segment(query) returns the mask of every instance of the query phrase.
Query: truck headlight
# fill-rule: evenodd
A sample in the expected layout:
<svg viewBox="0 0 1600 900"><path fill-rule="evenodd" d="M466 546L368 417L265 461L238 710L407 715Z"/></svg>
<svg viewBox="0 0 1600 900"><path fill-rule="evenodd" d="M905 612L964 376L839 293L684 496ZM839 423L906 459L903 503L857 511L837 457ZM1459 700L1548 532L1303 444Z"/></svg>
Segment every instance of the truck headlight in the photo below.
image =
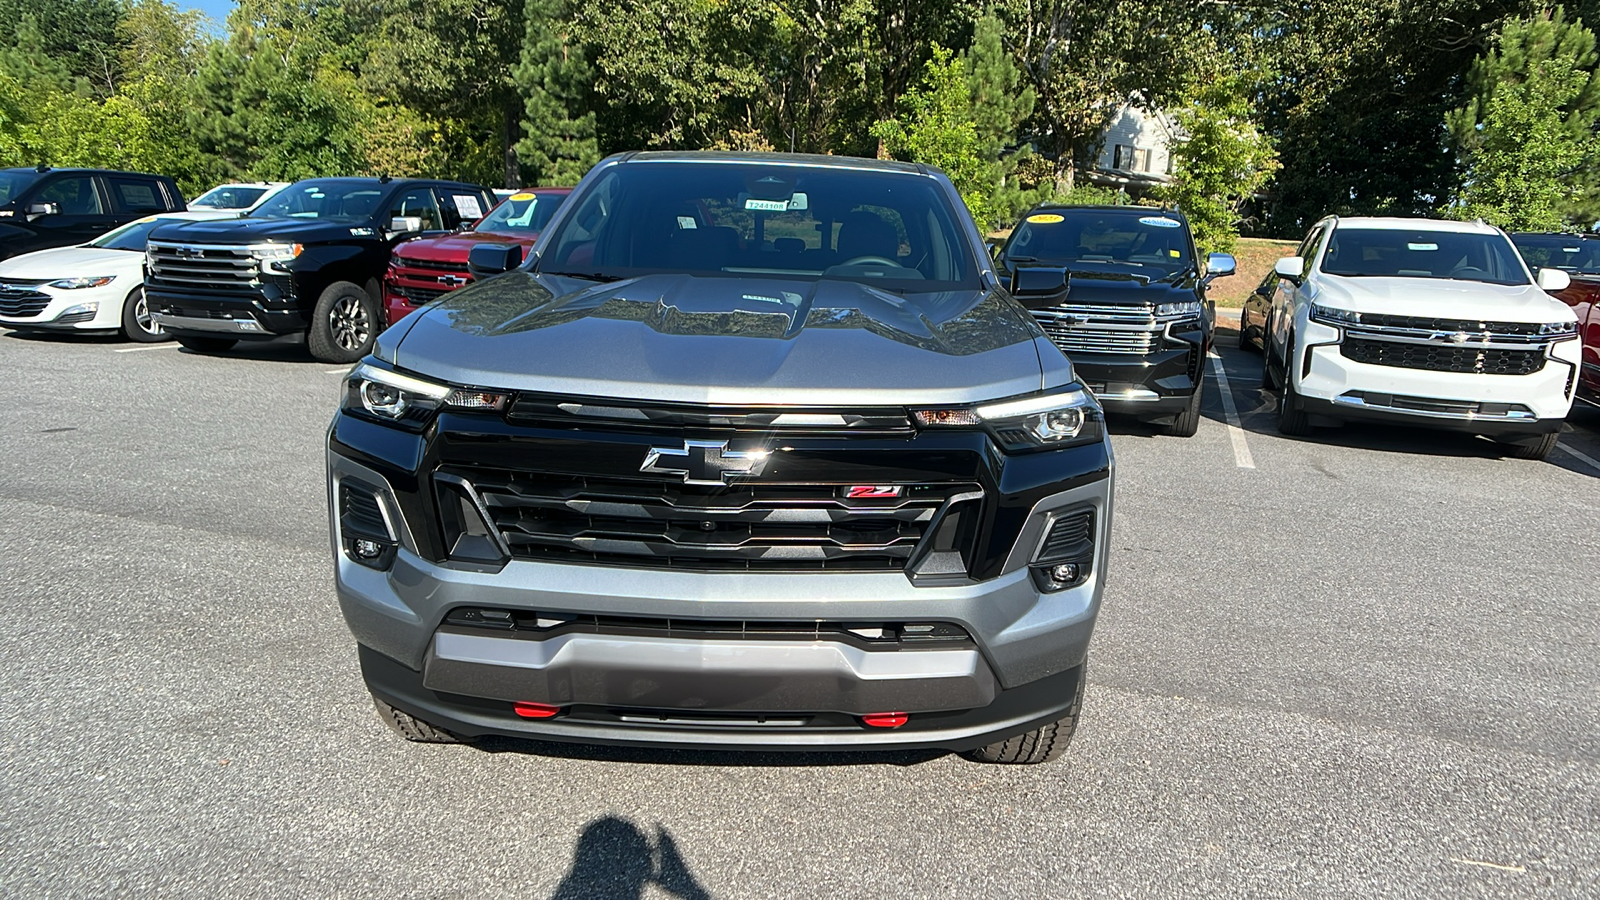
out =
<svg viewBox="0 0 1600 900"><path fill-rule="evenodd" d="M1575 320L1568 322L1541 323L1539 335L1559 338L1573 337L1577 335L1577 324Z"/></svg>
<svg viewBox="0 0 1600 900"><path fill-rule="evenodd" d="M302 244L274 244L258 245L251 248L251 256L260 263L262 270L289 274L288 263L300 255L304 248Z"/></svg>
<svg viewBox="0 0 1600 900"><path fill-rule="evenodd" d="M1163 320L1178 321L1199 318L1202 312L1201 302L1197 300L1185 300L1158 304L1155 309L1157 318Z"/></svg>
<svg viewBox="0 0 1600 900"><path fill-rule="evenodd" d="M419 427L439 408L446 407L468 411L502 411L510 397L505 393L456 388L364 362L356 366L346 378L346 394L344 408L388 421Z"/></svg>
<svg viewBox="0 0 1600 900"><path fill-rule="evenodd" d="M1356 325L1361 324L1361 314L1353 311L1313 304L1310 310L1310 320L1337 327Z"/></svg>
<svg viewBox="0 0 1600 900"><path fill-rule="evenodd" d="M1087 391L1074 384L1068 389L965 408L915 410L914 415L918 423L925 427L985 427L1004 449L1014 452L1071 446L1096 442L1103 438L1103 417L1099 405Z"/></svg>
<svg viewBox="0 0 1600 900"><path fill-rule="evenodd" d="M114 281L116 276L96 276L94 277L75 277L49 282L46 286L60 289L71 290L102 287Z"/></svg>

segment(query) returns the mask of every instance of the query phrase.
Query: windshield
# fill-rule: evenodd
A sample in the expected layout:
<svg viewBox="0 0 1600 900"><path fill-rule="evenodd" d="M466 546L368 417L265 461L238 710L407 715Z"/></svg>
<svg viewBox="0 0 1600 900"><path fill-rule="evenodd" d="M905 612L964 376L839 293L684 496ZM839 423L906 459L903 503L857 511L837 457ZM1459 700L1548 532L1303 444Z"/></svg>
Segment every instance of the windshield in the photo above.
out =
<svg viewBox="0 0 1600 900"><path fill-rule="evenodd" d="M1577 235L1533 234L1517 234L1512 237L1513 243L1530 268L1559 268L1576 274L1600 274L1600 239L1587 238Z"/></svg>
<svg viewBox="0 0 1600 900"><path fill-rule="evenodd" d="M219 209L245 209L251 206L266 193L267 187L221 186L210 191L188 204L192 208Z"/></svg>
<svg viewBox="0 0 1600 900"><path fill-rule="evenodd" d="M656 273L852 280L892 290L938 291L977 288L976 265L963 220L935 181L924 176L887 171L738 161L722 163L632 162L615 166L568 204L577 204L549 236L540 271L604 280Z"/></svg>
<svg viewBox="0 0 1600 900"><path fill-rule="evenodd" d="M285 189L252 211L248 216L254 218L298 218L358 222L368 221L378 211L384 190L379 184L368 180L340 179L315 179L297 183Z"/></svg>
<svg viewBox="0 0 1600 900"><path fill-rule="evenodd" d="M8 203L15 199L39 178L39 173L32 170L12 170L8 171L0 171L0 204Z"/></svg>
<svg viewBox="0 0 1600 900"><path fill-rule="evenodd" d="M1191 249L1181 220L1154 209L1131 208L1120 210L1060 208L1035 211L1018 225L1004 251L1006 263L1039 264L1072 268L1076 266L1155 269L1166 275L1189 271L1193 266Z"/></svg>
<svg viewBox="0 0 1600 900"><path fill-rule="evenodd" d="M562 193L533 192L517 192L497 206L483 219L471 228L472 231L518 234L535 234L542 230L560 206L566 195Z"/></svg>
<svg viewBox="0 0 1600 900"><path fill-rule="evenodd" d="M144 251L149 234L156 228L162 225L174 223L182 220L170 218L147 218L133 222L108 232L91 241L86 246L104 249L139 251Z"/></svg>
<svg viewBox="0 0 1600 900"><path fill-rule="evenodd" d="M1404 277L1460 280L1505 285L1522 285L1531 283L1528 274L1510 242L1499 234L1426 230L1352 228L1338 227L1334 231L1320 266L1323 273L1351 277Z"/></svg>

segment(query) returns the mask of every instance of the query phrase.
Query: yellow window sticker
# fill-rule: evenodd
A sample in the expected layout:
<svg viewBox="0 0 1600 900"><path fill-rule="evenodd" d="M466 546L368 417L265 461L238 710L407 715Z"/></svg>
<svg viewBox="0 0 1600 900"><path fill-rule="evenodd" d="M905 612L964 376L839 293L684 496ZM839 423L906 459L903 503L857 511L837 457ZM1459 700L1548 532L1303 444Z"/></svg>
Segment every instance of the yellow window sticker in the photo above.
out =
<svg viewBox="0 0 1600 900"><path fill-rule="evenodd" d="M1179 250L1175 249L1168 249L1168 255L1175 258L1181 255Z"/></svg>
<svg viewBox="0 0 1600 900"><path fill-rule="evenodd" d="M531 192L521 192L510 195L510 200L520 202L535 199L536 194Z"/></svg>
<svg viewBox="0 0 1600 900"><path fill-rule="evenodd" d="M1038 214L1027 217L1027 222L1038 224L1052 224L1059 223L1064 221L1064 217L1056 214Z"/></svg>

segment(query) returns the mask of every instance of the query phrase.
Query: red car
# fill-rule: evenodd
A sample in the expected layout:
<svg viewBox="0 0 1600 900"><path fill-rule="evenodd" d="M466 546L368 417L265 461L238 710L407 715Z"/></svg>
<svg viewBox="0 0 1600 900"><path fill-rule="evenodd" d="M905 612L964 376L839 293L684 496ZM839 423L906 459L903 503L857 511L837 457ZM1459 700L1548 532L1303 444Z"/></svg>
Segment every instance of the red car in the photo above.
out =
<svg viewBox="0 0 1600 900"><path fill-rule="evenodd" d="M1517 233L1512 235L1513 242L1530 268L1551 267L1565 270L1572 278L1570 287L1553 294L1573 308L1583 344L1577 396L1600 405L1600 234Z"/></svg>
<svg viewBox="0 0 1600 900"><path fill-rule="evenodd" d="M534 244L540 232L570 192L571 188L538 188L514 193L465 231L402 243L394 249L384 281L384 302L387 324L391 326L414 310L448 292L471 282L472 278L468 270L468 255L473 246L485 243L518 243L526 249Z"/></svg>

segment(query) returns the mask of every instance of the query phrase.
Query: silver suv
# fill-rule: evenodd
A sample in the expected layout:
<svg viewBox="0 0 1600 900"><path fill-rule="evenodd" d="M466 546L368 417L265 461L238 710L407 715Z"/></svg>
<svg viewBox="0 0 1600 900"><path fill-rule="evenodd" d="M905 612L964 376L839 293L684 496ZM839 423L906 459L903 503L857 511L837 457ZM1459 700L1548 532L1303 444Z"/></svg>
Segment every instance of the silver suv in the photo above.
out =
<svg viewBox="0 0 1600 900"><path fill-rule="evenodd" d="M352 372L328 438L329 482L337 592L380 714L407 739L444 742L495 734L597 744L789 749L950 748L988 762L1041 763L1065 749L1081 707L1086 653L1106 576L1113 462L1096 399L997 276L960 197L939 171L907 164L811 156L646 153L609 158L587 175L520 266L515 246L483 245L471 251L477 282L402 320ZM1064 289L1060 269L1017 274L1030 291Z"/></svg>

